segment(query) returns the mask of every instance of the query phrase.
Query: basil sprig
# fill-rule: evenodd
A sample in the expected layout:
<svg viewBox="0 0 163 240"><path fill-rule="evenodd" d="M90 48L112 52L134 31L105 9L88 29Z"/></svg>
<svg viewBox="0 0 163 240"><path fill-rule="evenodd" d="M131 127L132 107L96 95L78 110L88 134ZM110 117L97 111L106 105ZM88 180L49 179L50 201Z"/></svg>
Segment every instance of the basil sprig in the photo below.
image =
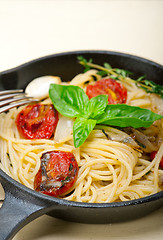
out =
<svg viewBox="0 0 163 240"><path fill-rule="evenodd" d="M74 145L76 148L82 145L85 141L96 124L102 124L115 126L120 127L132 127L136 128L143 127L147 128L155 121L159 119L163 118L163 116L157 114L149 110L137 107L124 104L112 104L108 105L108 95L99 95L90 99L90 101L84 90L77 86L70 85L68 86L66 85L50 84L49 95L54 106L58 111L61 114L68 117L76 118L73 127L73 133Z"/></svg>

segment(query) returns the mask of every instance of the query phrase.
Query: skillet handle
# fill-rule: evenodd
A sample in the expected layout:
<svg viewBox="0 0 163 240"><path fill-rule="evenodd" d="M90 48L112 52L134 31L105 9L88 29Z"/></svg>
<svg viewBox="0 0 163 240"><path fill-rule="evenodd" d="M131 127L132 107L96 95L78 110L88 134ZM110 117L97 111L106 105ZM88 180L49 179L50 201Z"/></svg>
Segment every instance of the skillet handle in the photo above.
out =
<svg viewBox="0 0 163 240"><path fill-rule="evenodd" d="M48 212L51 208L50 203L42 201L38 198L37 197L33 197L31 193L18 188L14 185L7 181L7 182L2 180L5 180L0 177L0 180L3 187L5 191L5 199L3 204L1 208L0 209L0 240L11 240L20 229L33 220L44 214ZM55 208L55 206L52 207Z"/></svg>

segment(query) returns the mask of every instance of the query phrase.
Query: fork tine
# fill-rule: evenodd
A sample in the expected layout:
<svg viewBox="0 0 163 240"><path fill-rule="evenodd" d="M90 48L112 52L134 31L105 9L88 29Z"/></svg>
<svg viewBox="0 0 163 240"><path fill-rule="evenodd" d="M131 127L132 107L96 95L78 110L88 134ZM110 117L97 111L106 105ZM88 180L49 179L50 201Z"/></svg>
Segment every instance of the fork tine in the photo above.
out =
<svg viewBox="0 0 163 240"><path fill-rule="evenodd" d="M31 98L33 97L26 96L22 89L16 89L14 90L10 90L0 91L0 113L7 111L12 108L16 107L30 103L40 101L36 99Z"/></svg>
<svg viewBox="0 0 163 240"><path fill-rule="evenodd" d="M7 99L12 99L10 98L14 99L16 97L22 96L26 96L26 94L24 93L15 93L11 94L6 94L0 95L0 101L6 100Z"/></svg>
<svg viewBox="0 0 163 240"><path fill-rule="evenodd" d="M40 101L36 99L28 99L28 100L17 102L14 101L14 103L6 105L7 106L0 107L0 113L10 110L12 108L17 107L30 103Z"/></svg>
<svg viewBox="0 0 163 240"><path fill-rule="evenodd" d="M23 89L15 89L13 90L8 90L0 91L0 96L3 95L15 93L19 93L23 92Z"/></svg>
<svg viewBox="0 0 163 240"><path fill-rule="evenodd" d="M19 101L23 100L27 99L26 100L30 99L31 101L31 97L25 96L19 96L21 97L13 98L12 97L8 99L8 97L6 101L6 98L4 101L0 101L0 107L10 104L10 103Z"/></svg>

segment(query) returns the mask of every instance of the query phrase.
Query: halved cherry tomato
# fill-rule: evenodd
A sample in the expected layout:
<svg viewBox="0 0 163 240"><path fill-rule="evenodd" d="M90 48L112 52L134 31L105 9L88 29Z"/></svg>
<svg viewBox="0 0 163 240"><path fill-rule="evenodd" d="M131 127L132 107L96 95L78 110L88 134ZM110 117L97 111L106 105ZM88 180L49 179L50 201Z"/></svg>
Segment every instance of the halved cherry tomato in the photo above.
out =
<svg viewBox="0 0 163 240"><path fill-rule="evenodd" d="M64 195L69 192L70 192L73 186L76 181L78 172L78 165L76 160L74 156L71 152L57 151L50 151L43 154L41 158L41 165L39 170L35 177L34 184L34 189L37 191L50 196L56 197Z"/></svg>
<svg viewBox="0 0 163 240"><path fill-rule="evenodd" d="M150 157L152 161L155 157L157 153L157 151L154 151L150 153ZM159 166L162 170L163 168L163 158L162 156Z"/></svg>
<svg viewBox="0 0 163 240"><path fill-rule="evenodd" d="M44 138L49 139L52 135L55 129L58 122L58 114L57 110L55 110L52 104L46 105L44 105L39 103L37 104L29 105L25 107L22 111L18 113L16 120L16 124L19 131L22 136L29 139L42 139Z"/></svg>
<svg viewBox="0 0 163 240"><path fill-rule="evenodd" d="M88 95L89 99L98 95L103 94L108 95L108 103L111 104L117 104L126 103L127 97L127 90L124 86L113 79L109 78L105 78L107 79L102 79L98 81L93 85L88 85L86 89L86 94Z"/></svg>

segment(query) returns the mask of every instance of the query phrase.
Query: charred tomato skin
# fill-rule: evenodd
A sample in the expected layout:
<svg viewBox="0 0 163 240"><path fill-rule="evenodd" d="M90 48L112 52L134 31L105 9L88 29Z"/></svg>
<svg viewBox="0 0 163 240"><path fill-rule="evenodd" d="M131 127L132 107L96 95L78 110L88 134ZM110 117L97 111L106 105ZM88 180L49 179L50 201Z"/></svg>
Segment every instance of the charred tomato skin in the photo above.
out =
<svg viewBox="0 0 163 240"><path fill-rule="evenodd" d="M52 135L54 132L58 122L58 113L56 109L55 110L52 104L44 104L38 103L36 104L31 104L22 109L18 114L15 122L19 132L20 133L22 137L29 139L49 139Z"/></svg>
<svg viewBox="0 0 163 240"><path fill-rule="evenodd" d="M70 192L71 191L73 186L77 179L78 171L78 165L76 160L74 154L70 152L58 151L48 151L50 152L43 153L41 157L41 165L39 170L35 177L34 184L34 189L37 191L50 196L57 197L62 196Z"/></svg>
<svg viewBox="0 0 163 240"><path fill-rule="evenodd" d="M96 84L92 85L88 85L86 89L86 94L88 95L89 99L98 95L103 94L108 95L108 104L119 104L126 103L127 97L127 89L120 83L113 79L109 78L104 78L94 83Z"/></svg>

